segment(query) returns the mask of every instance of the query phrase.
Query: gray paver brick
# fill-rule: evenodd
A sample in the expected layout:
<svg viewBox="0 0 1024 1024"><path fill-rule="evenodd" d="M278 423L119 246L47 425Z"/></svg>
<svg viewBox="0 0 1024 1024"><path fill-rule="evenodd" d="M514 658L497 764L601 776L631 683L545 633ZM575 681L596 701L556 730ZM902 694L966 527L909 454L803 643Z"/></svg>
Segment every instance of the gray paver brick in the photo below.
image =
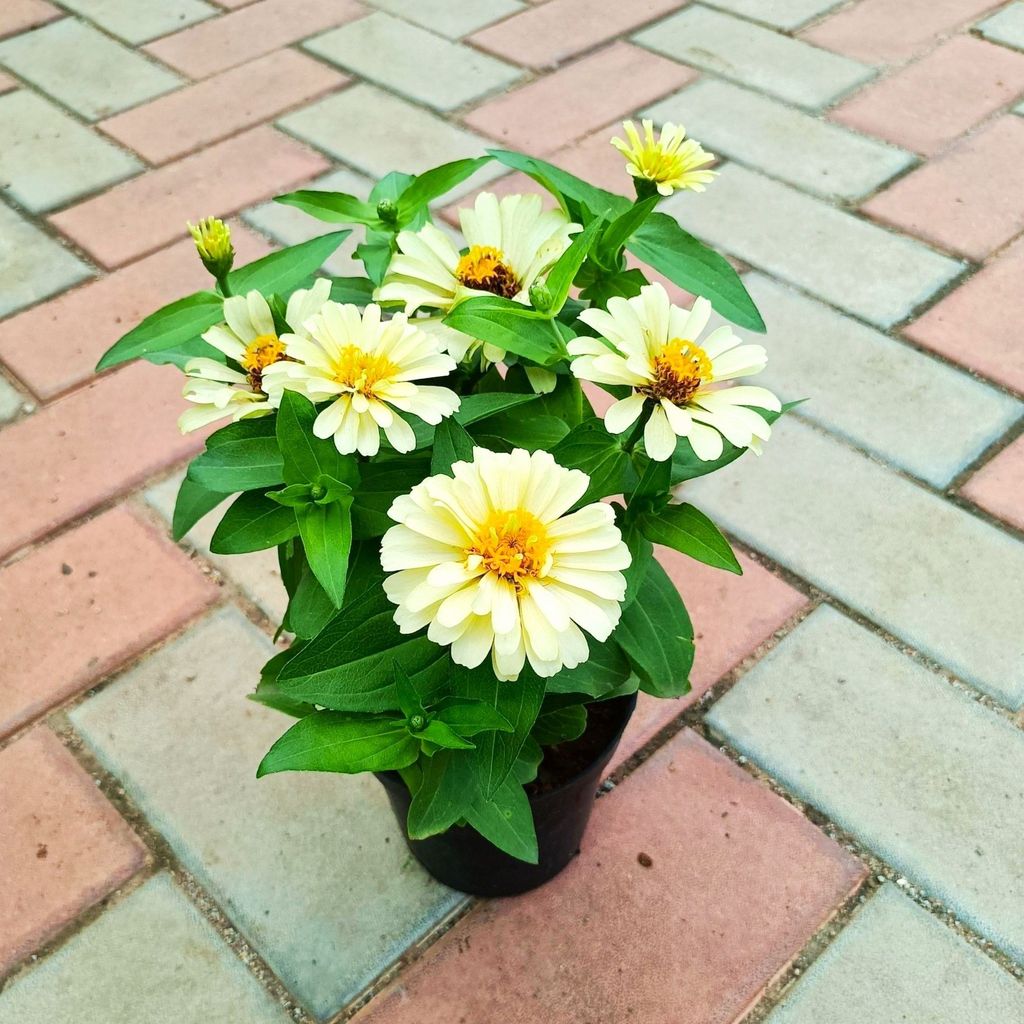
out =
<svg viewBox="0 0 1024 1024"><path fill-rule="evenodd" d="M451 110L511 84L523 75L523 70L460 43L451 41L381 10L306 41L303 45L305 49L367 79L414 100L443 111Z"/></svg>
<svg viewBox="0 0 1024 1024"><path fill-rule="evenodd" d="M192 871L295 995L322 1018L336 1012L463 898L428 878L407 852L380 785L374 778L297 772L256 780L255 769L271 743L289 727L289 718L245 700L273 646L234 608L217 613L74 711L75 726Z"/></svg>
<svg viewBox="0 0 1024 1024"><path fill-rule="evenodd" d="M676 216L687 230L761 269L798 286L884 329L903 319L959 273L964 264L938 253L920 242L893 233L746 168L729 163L699 200L680 193L664 203L664 211Z"/></svg>
<svg viewBox="0 0 1024 1024"><path fill-rule="evenodd" d="M416 174L441 163L463 158L481 156L493 143L483 137L464 129L369 84L359 84L286 116L277 123L287 131L376 179L394 170ZM472 192L504 173L503 167L493 162L448 194L447 202Z"/></svg>
<svg viewBox="0 0 1024 1024"><path fill-rule="evenodd" d="M46 1021L52 1024L170 1024L285 1024L290 1020L166 874L157 875L71 939L42 963L18 978L0 993L0 1024L26 1024Z"/></svg>
<svg viewBox="0 0 1024 1024"><path fill-rule="evenodd" d="M92 272L86 264L11 209L0 204L0 317L72 286L90 276Z"/></svg>
<svg viewBox="0 0 1024 1024"><path fill-rule="evenodd" d="M686 484L683 493L730 531L956 672L963 679L1017 708L1024 704L1024 544L797 419L784 418L777 423L763 457L744 456L734 468Z"/></svg>
<svg viewBox="0 0 1024 1024"><path fill-rule="evenodd" d="M183 82L176 74L115 41L93 27L73 18L63 18L34 31L12 37L0 43L0 62L50 96L89 120L97 120L177 88Z"/></svg>
<svg viewBox="0 0 1024 1024"><path fill-rule="evenodd" d="M975 28L987 39L1019 49L1024 50L1024 1L1016 0L977 24Z"/></svg>
<svg viewBox="0 0 1024 1024"><path fill-rule="evenodd" d="M787 401L807 398L798 413L941 489L1024 414L1024 403L757 272L745 276L746 283L767 325L768 369L757 379Z"/></svg>
<svg viewBox="0 0 1024 1024"><path fill-rule="evenodd" d="M64 6L86 18L129 43L140 44L171 33L219 13L218 8L201 0L160 0L154 3L143 0L64 0Z"/></svg>
<svg viewBox="0 0 1024 1024"><path fill-rule="evenodd" d="M374 7L387 11L450 38L460 38L496 21L510 16L524 9L526 5L516 0L475 0L471 3L454 3L450 0L368 0Z"/></svg>
<svg viewBox="0 0 1024 1024"><path fill-rule="evenodd" d="M828 607L821 607L806 620L711 709L706 721L728 742L857 837L932 896L941 899L971 926L1024 962L1024 865L1019 838L1024 834L1024 733L876 636Z"/></svg>
<svg viewBox="0 0 1024 1024"><path fill-rule="evenodd" d="M14 418L20 410L24 401L22 396L9 382L4 376L0 374L0 423L8 422Z"/></svg>
<svg viewBox="0 0 1024 1024"><path fill-rule="evenodd" d="M117 182L143 169L143 165L135 158L70 117L59 108L27 90L18 90L0 97L0 138L5 139L0 151L0 179L4 189L23 206L33 212L42 212L63 204L77 197Z"/></svg>
<svg viewBox="0 0 1024 1024"><path fill-rule="evenodd" d="M724 81L705 79L653 106L644 113L660 124L669 121L685 124L688 134L717 154L731 157L798 187L830 199L856 199L876 189L913 161L912 154L811 116L792 107Z"/></svg>
<svg viewBox="0 0 1024 1024"><path fill-rule="evenodd" d="M670 58L705 70L813 110L821 109L872 76L875 72L868 66L723 12L698 5L691 5L633 36L635 41Z"/></svg>
<svg viewBox="0 0 1024 1024"><path fill-rule="evenodd" d="M706 5L717 8L780 28L792 30L840 5L844 0L705 0Z"/></svg>
<svg viewBox="0 0 1024 1024"><path fill-rule="evenodd" d="M1005 1024L1024 1019L1024 989L992 961L902 894L889 883L880 889L808 971L768 1019L767 1024L887 1024Z"/></svg>

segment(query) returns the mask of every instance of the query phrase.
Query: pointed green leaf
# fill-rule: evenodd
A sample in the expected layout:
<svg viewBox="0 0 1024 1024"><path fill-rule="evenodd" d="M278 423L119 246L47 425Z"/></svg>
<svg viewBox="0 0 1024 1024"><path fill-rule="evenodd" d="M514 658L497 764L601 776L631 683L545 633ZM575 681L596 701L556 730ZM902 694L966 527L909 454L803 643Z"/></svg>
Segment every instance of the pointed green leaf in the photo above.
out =
<svg viewBox="0 0 1024 1024"><path fill-rule="evenodd" d="M430 470L431 474L450 474L452 465L458 461L472 461L474 444L473 439L461 424L450 417L445 419L435 428L434 447Z"/></svg>
<svg viewBox="0 0 1024 1024"><path fill-rule="evenodd" d="M408 835L413 839L422 839L445 831L465 816L479 789L474 764L475 752L442 749L425 760L420 783L412 798L407 820Z"/></svg>
<svg viewBox="0 0 1024 1024"><path fill-rule="evenodd" d="M261 492L252 491L241 494L228 509L214 533L210 543L210 550L217 554L236 554L273 547L297 535L298 527L293 510L271 501Z"/></svg>
<svg viewBox="0 0 1024 1024"><path fill-rule="evenodd" d="M180 541L199 520L225 500L225 494L220 491L213 491L186 476L182 481L177 495L172 522L172 535L175 541Z"/></svg>
<svg viewBox="0 0 1024 1024"><path fill-rule="evenodd" d="M351 512L352 498L348 497L325 505L314 504L294 509L309 566L337 609L341 607L344 597L352 539Z"/></svg>
<svg viewBox="0 0 1024 1024"><path fill-rule="evenodd" d="M565 343L551 320L541 313L517 302L495 295L474 297L460 303L443 318L445 324L470 336L532 361L542 366L551 365L568 356Z"/></svg>
<svg viewBox="0 0 1024 1024"><path fill-rule="evenodd" d="M435 167L416 176L412 182L400 195L398 201L398 219L403 225L420 209L446 193L474 174L491 160L490 155L477 158L469 158L457 160Z"/></svg>
<svg viewBox="0 0 1024 1024"><path fill-rule="evenodd" d="M604 223L601 219L595 218L580 232L575 235L570 245L547 273L545 283L551 294L552 298L549 315L555 315L562 309L577 273L589 254Z"/></svg>
<svg viewBox="0 0 1024 1024"><path fill-rule="evenodd" d="M582 471L590 477L590 483L586 492L577 503L578 507L600 498L622 493L626 488L631 470L629 457L624 449L620 438L609 433L600 419L592 418L581 423L553 448L551 453L557 463L563 467Z"/></svg>
<svg viewBox="0 0 1024 1024"><path fill-rule="evenodd" d="M376 206L345 193L313 190L299 190L275 197L275 202L297 208L319 220L327 222L365 225L377 230L382 230L386 227L377 215Z"/></svg>
<svg viewBox="0 0 1024 1024"><path fill-rule="evenodd" d="M435 719L428 722L426 726L416 735L422 740L433 744L437 747L448 749L475 749L475 744L461 737L449 726L441 720Z"/></svg>
<svg viewBox="0 0 1024 1024"><path fill-rule="evenodd" d="M742 575L742 569L734 554L728 541L708 517L690 504L667 505L657 513L643 513L638 522L645 537L651 542L668 546L701 562Z"/></svg>
<svg viewBox="0 0 1024 1024"><path fill-rule="evenodd" d="M532 864L538 864L538 851L536 834L531 807L522 785L510 777L490 798L479 796L466 813L467 822L498 848L516 858Z"/></svg>
<svg viewBox="0 0 1024 1024"><path fill-rule="evenodd" d="M311 277L350 234L351 230L342 230L318 236L308 241L273 252L267 256L232 271L227 278L232 294L240 295L254 289L267 296L273 293L287 294Z"/></svg>
<svg viewBox="0 0 1024 1024"><path fill-rule="evenodd" d="M283 461L276 438L274 417L267 416L241 420L218 430L207 439L205 452L196 457L189 466L188 477L208 489L225 494L274 486L284 482Z"/></svg>
<svg viewBox="0 0 1024 1024"><path fill-rule="evenodd" d="M493 706L483 701L466 698L447 697L431 708L431 714L455 730L461 736L472 736L485 731L513 731L513 724Z"/></svg>

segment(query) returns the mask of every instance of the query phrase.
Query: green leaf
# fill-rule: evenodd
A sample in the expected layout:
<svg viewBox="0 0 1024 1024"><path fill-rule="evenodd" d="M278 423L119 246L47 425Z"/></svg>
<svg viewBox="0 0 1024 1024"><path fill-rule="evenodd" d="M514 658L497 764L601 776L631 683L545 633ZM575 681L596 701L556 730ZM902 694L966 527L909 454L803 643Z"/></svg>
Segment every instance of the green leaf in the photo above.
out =
<svg viewBox="0 0 1024 1024"><path fill-rule="evenodd" d="M286 294L304 282L316 272L350 234L350 229L321 235L305 242L276 251L263 258L232 271L228 276L228 284L233 294L240 295L254 289L266 295L273 293Z"/></svg>
<svg viewBox="0 0 1024 1024"><path fill-rule="evenodd" d="M564 341L551 320L542 313L520 303L495 295L474 297L460 303L443 318L445 324L468 335L544 366L553 364L568 357Z"/></svg>
<svg viewBox="0 0 1024 1024"><path fill-rule="evenodd" d="M350 774L372 771L398 770L412 764L419 755L419 746L401 719L381 716L360 716L331 711L319 711L298 721L273 745L259 765L257 777L283 771L323 771Z"/></svg>
<svg viewBox="0 0 1024 1024"><path fill-rule="evenodd" d="M294 510L309 566L337 609L343 605L349 558L352 542L351 508L352 498L348 497L324 505L314 504Z"/></svg>
<svg viewBox="0 0 1024 1024"><path fill-rule="evenodd" d="M493 417L478 429L486 432L477 434L478 443L496 450L510 450L514 448L523 448L531 452L539 450L551 451L568 433L570 428L560 418L548 415L536 415L524 416L511 413Z"/></svg>
<svg viewBox="0 0 1024 1024"><path fill-rule="evenodd" d="M727 540L708 517L690 504L667 505L659 513L643 513L638 521L644 536L651 542L668 546L706 564L742 575L742 569Z"/></svg>
<svg viewBox="0 0 1024 1024"><path fill-rule="evenodd" d="M183 371L189 362L198 357L206 358L225 366L229 364L227 356L209 344L201 337L197 335L182 343L147 354L144 359L154 365L173 365Z"/></svg>
<svg viewBox="0 0 1024 1024"><path fill-rule="evenodd" d="M421 697L409 674L396 659L392 664L395 685L400 711L408 719L416 715L426 716Z"/></svg>
<svg viewBox="0 0 1024 1024"><path fill-rule="evenodd" d="M538 847L531 807L522 785L510 777L490 798L479 796L466 813L467 822L493 844L513 857L532 864L538 864Z"/></svg>
<svg viewBox="0 0 1024 1024"><path fill-rule="evenodd" d="M524 785L535 780L538 773L539 766L543 758L543 752L540 746L532 737L528 737L521 751L510 777Z"/></svg>
<svg viewBox="0 0 1024 1024"><path fill-rule="evenodd" d="M217 554L232 554L260 550L273 547L297 535L298 527L294 511L270 500L262 492L253 491L243 493L231 504L214 533L210 543L210 550Z"/></svg>
<svg viewBox="0 0 1024 1024"><path fill-rule="evenodd" d="M172 535L175 541L180 541L196 523L223 501L225 497L223 492L211 490L186 476L182 481L177 494L172 522Z"/></svg>
<svg viewBox="0 0 1024 1024"><path fill-rule="evenodd" d="M473 736L485 731L513 731L513 724L493 706L484 701L457 697L447 697L431 708L431 714L463 736Z"/></svg>
<svg viewBox="0 0 1024 1024"><path fill-rule="evenodd" d="M499 392L486 393L462 396L460 408L453 417L458 423L464 426L483 420L499 412L536 400L537 394L523 394ZM425 448L433 443L435 428L417 419L412 424L416 437L416 449Z"/></svg>
<svg viewBox="0 0 1024 1024"><path fill-rule="evenodd" d="M600 699L629 679L632 669L624 653L615 641L615 635L610 639L602 643L588 638L590 653L589 659L574 669L564 669L546 682L547 694L566 694L581 693Z"/></svg>
<svg viewBox="0 0 1024 1024"><path fill-rule="evenodd" d="M340 454L332 438L322 439L314 436L313 427L318 413L310 400L297 392L285 388L276 418L276 433L278 445L283 457L285 482L315 484L324 476L354 486L359 478L354 457Z"/></svg>
<svg viewBox="0 0 1024 1024"><path fill-rule="evenodd" d="M666 501L671 485L671 462L667 460L663 461L648 459L646 465L637 485L632 494L631 503L640 499L658 498L664 496Z"/></svg>
<svg viewBox="0 0 1024 1024"><path fill-rule="evenodd" d="M627 247L637 257L691 293L706 297L720 314L739 326L762 333L766 330L763 320L737 272L726 259L682 229L671 216L655 212L631 238Z"/></svg>
<svg viewBox="0 0 1024 1024"><path fill-rule="evenodd" d="M475 749L475 744L461 737L449 726L441 720L435 719L428 722L426 726L415 735L422 740L433 744L437 747L449 749Z"/></svg>
<svg viewBox="0 0 1024 1024"><path fill-rule="evenodd" d="M279 491L267 491L267 497L281 505L297 509L313 504L310 484L290 484Z"/></svg>
<svg viewBox="0 0 1024 1024"><path fill-rule="evenodd" d="M642 287L649 283L641 270L634 268L613 273L596 275L581 288L580 297L596 308L606 308L610 298L617 296L628 298L639 295Z"/></svg>
<svg viewBox="0 0 1024 1024"><path fill-rule="evenodd" d="M96 369L103 370L136 358L146 358L155 353L173 348L191 340L223 319L223 298L211 291L200 291L171 303L150 314L106 351L98 363Z"/></svg>
<svg viewBox="0 0 1024 1024"><path fill-rule="evenodd" d="M398 198L398 219L403 226L415 213L471 176L492 160L490 156L457 160L435 167L416 176Z"/></svg>
<svg viewBox="0 0 1024 1024"><path fill-rule="evenodd" d="M678 591L657 560L652 559L635 601L624 610L619 625L612 636L622 648L641 681L641 689L658 697L677 697L690 691L689 676L694 654L693 629Z"/></svg>
<svg viewBox="0 0 1024 1024"><path fill-rule="evenodd" d="M297 636L308 639L318 635L337 611L332 599L324 589L303 557L303 562L297 585L289 603L286 616L290 628Z"/></svg>
<svg viewBox="0 0 1024 1024"><path fill-rule="evenodd" d="M377 230L382 230L386 227L377 215L376 206L349 194L338 192L311 190L298 190L287 194L275 197L275 202L295 207L320 220L331 223L348 223L368 226Z"/></svg>
<svg viewBox="0 0 1024 1024"><path fill-rule="evenodd" d="M601 219L595 218L580 232L575 235L571 244L552 267L546 276L545 283L551 293L552 301L549 315L555 315L562 309L578 271L587 257L604 223Z"/></svg>
<svg viewBox="0 0 1024 1024"><path fill-rule="evenodd" d="M330 296L331 300L343 304L355 304L362 307L372 302L374 287L374 282L367 278L353 277L337 277L331 278L331 289Z"/></svg>
<svg viewBox="0 0 1024 1024"><path fill-rule="evenodd" d="M584 733L587 723L587 708L582 704L577 703L569 706L555 708L549 711L543 711L538 717L531 734L534 739L543 746L550 746L574 740Z"/></svg>
<svg viewBox="0 0 1024 1024"><path fill-rule="evenodd" d="M354 250L356 258L363 262L367 276L375 286L379 286L383 280L393 252L390 242L362 242Z"/></svg>
<svg viewBox="0 0 1024 1024"><path fill-rule="evenodd" d="M630 466L629 456L625 451L619 438L609 433L600 419L592 417L576 427L552 449L551 453L557 463L566 468L577 469L589 475L590 483L586 492L577 503L577 508L602 497L622 493L626 488Z"/></svg>
<svg viewBox="0 0 1024 1024"><path fill-rule="evenodd" d="M420 784L413 794L407 820L407 829L411 839L421 839L444 832L466 815L479 790L474 763L476 752L443 750L426 759L423 769Z"/></svg>
<svg viewBox="0 0 1024 1024"><path fill-rule="evenodd" d="M640 202L635 203L608 225L601 237L596 255L597 260L606 266L613 267L622 248L653 211L661 197L656 194Z"/></svg>
<svg viewBox="0 0 1024 1024"><path fill-rule="evenodd" d="M188 477L210 490L225 494L274 486L284 482L284 465L275 434L275 417L260 417L253 419L245 419L220 429L207 439L205 452L196 457L189 466Z"/></svg>
<svg viewBox="0 0 1024 1024"><path fill-rule="evenodd" d="M301 641L296 641L291 648L280 652L269 659L262 669L260 680L255 691L248 695L248 699L297 718L303 718L315 712L313 705L297 701L289 697L279 689L277 681L279 670L301 648Z"/></svg>
<svg viewBox="0 0 1024 1024"><path fill-rule="evenodd" d="M435 429L434 446L430 470L431 474L450 474L452 465L458 461L472 461L474 444L473 439L461 424L450 417L441 421Z"/></svg>
<svg viewBox="0 0 1024 1024"><path fill-rule="evenodd" d="M623 572L627 584L625 597L621 605L625 607L633 602L646 575L653 555L653 545L643 534L638 524L633 521L626 524L620 524L623 540L629 549L631 557L631 565Z"/></svg>
<svg viewBox="0 0 1024 1024"><path fill-rule="evenodd" d="M361 468L361 480L353 495L354 502L352 512L354 535L358 538L380 537L395 523L386 513L398 495L406 494L430 473L430 464L422 457L365 463Z"/></svg>

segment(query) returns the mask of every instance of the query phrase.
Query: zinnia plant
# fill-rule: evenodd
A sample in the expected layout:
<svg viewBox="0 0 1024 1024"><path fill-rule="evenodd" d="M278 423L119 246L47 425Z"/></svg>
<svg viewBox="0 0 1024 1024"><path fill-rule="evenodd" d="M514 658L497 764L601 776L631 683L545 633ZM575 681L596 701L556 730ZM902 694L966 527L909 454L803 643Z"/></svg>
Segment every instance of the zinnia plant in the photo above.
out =
<svg viewBox="0 0 1024 1024"><path fill-rule="evenodd" d="M686 480L723 468L748 449L758 453L782 407L770 391L737 381L765 367L765 349L742 341L728 324L763 332L762 320L734 269L655 207L676 190L701 191L713 178L712 157L675 125L641 136L630 122L622 143L636 198L606 192L542 160L501 149L416 174L389 173L365 200L342 193L299 191L277 198L324 221L349 226L238 268L225 224L211 218L190 229L215 286L181 299L149 316L103 356L101 369L138 357L177 365L186 375L181 430L212 429L180 488L172 526L176 539L232 494L210 546L221 555L276 548L289 600L281 631L293 638L266 666L252 699L297 718L262 760L258 774L286 771L399 772L412 798L406 828L414 840L467 824L513 857L535 862L538 850L526 791L547 752L581 736L593 703L636 692L674 698L688 692L694 633L679 594L652 552L656 543L732 572L741 571L726 539L704 514L675 496ZM483 191L459 213L464 246L431 220L431 205L493 160L534 179L537 193L499 197ZM318 269L354 227L364 235L356 251L363 276L327 278ZM683 307L641 265L698 297ZM708 330L713 309L723 322Z"/></svg>

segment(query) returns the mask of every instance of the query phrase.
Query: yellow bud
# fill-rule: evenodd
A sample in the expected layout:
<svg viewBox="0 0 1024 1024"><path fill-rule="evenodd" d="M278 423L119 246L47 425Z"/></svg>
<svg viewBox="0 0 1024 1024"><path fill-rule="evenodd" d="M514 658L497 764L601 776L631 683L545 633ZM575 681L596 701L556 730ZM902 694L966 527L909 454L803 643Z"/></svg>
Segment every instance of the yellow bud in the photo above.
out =
<svg viewBox="0 0 1024 1024"><path fill-rule="evenodd" d="M197 251L206 269L220 281L231 269L235 255L231 240L230 230L222 220L212 217L201 219L196 225L188 223L188 228L195 242Z"/></svg>

